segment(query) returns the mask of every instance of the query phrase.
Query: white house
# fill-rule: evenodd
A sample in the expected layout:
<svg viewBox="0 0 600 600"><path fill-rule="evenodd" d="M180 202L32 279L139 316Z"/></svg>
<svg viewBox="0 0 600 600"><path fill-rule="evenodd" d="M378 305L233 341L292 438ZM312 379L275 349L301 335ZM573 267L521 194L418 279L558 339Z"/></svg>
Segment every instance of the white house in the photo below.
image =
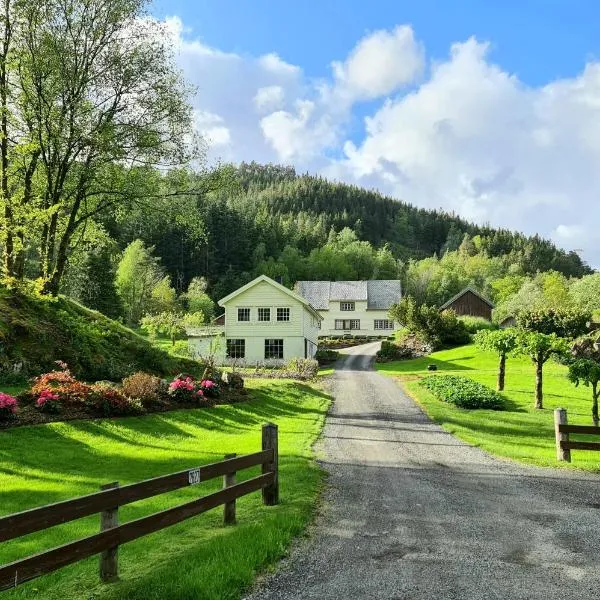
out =
<svg viewBox="0 0 600 600"><path fill-rule="evenodd" d="M242 364L280 364L294 358L312 358L316 353L320 322L322 318L306 299L266 276L262 275L217 302L225 311L224 324L214 326L208 330L188 330L189 347L198 355L207 355L209 344L221 346L216 354L220 362Z"/></svg>
<svg viewBox="0 0 600 600"><path fill-rule="evenodd" d="M356 336L387 336L400 326L389 318L388 312L392 304L399 302L401 295L401 282L397 280L372 280L368 281L298 281L294 290L314 307L323 318L319 335L326 336L350 334Z"/></svg>

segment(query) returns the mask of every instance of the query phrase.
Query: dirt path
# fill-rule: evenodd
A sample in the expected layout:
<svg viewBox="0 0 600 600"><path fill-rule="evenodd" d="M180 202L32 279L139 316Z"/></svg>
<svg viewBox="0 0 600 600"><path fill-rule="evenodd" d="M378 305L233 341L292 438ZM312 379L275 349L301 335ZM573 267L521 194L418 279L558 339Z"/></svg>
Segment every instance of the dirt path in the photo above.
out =
<svg viewBox="0 0 600 600"><path fill-rule="evenodd" d="M335 400L319 450L324 457L323 465L329 476L322 510L308 540L301 542L275 575L249 598L253 600L382 598L387 599L574 599L597 598L597 577L600 564L600 478L580 473L525 467L497 460L447 434L429 420L393 380L369 370L376 343L350 349L334 378Z"/></svg>

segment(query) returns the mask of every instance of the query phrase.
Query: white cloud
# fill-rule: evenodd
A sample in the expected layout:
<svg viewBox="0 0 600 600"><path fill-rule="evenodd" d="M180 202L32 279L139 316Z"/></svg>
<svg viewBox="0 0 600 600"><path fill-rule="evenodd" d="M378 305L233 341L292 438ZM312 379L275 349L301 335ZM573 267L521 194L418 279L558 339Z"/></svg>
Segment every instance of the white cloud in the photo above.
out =
<svg viewBox="0 0 600 600"><path fill-rule="evenodd" d="M285 91L281 86L274 85L270 86L264 87L258 89L254 98L254 104L259 112L267 112L280 109L283 105L285 97Z"/></svg>
<svg viewBox="0 0 600 600"><path fill-rule="evenodd" d="M568 249L583 248L586 260L600 266L600 247L596 233L600 210L597 194L600 186L600 63L591 62L580 74L536 87L528 86L490 60L488 45L472 39L452 45L447 58L424 65L426 54L410 28L405 26L366 35L343 59L333 63L330 78L311 81L300 67L288 63L274 52L256 57L223 52L190 37L178 19L170 19L167 24L178 53L178 61L187 78L199 88L194 104L199 116L198 129L212 140L212 156L237 161L246 160L291 162L301 171L310 171L377 189L421 207L442 208L473 220L549 236ZM378 100L364 121L364 131L356 131L356 102Z"/></svg>
<svg viewBox="0 0 600 600"><path fill-rule="evenodd" d="M352 51L344 63L334 62L332 66L338 90L353 99L361 99L365 100L378 98L391 93L403 86L411 83L421 74L424 64L424 53L420 44L416 41L411 26L398 26L391 32L380 30L363 38Z"/></svg>

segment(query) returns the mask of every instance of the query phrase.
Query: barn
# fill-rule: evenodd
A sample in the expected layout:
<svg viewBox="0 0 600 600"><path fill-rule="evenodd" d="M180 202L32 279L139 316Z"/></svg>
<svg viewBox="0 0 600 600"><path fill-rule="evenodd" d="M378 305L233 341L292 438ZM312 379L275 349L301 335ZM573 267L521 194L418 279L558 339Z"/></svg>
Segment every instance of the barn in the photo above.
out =
<svg viewBox="0 0 600 600"><path fill-rule="evenodd" d="M470 287L469 286L453 297L440 307L440 312L446 310L453 310L459 316L466 316L481 317L490 321L492 320L492 312L494 305L491 301L487 299L474 289Z"/></svg>

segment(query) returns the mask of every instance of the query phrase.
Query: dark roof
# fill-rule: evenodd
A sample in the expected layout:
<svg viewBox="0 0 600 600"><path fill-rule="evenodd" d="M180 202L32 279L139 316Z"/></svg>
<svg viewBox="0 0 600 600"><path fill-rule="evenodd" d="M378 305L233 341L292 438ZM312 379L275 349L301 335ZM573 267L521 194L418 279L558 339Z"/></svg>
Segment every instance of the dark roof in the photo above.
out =
<svg viewBox="0 0 600 600"><path fill-rule="evenodd" d="M490 300L486 298L476 290L469 286L454 296L439 308L440 311L444 310L452 304L461 297L470 292L478 297L487 304L493 309L495 306Z"/></svg>
<svg viewBox="0 0 600 600"><path fill-rule="evenodd" d="M398 302L401 296L401 280L371 280L367 281L300 281L296 283L295 291L309 302L317 310L328 310L330 301L367 301L367 309L373 309L388 310L392 304Z"/></svg>

